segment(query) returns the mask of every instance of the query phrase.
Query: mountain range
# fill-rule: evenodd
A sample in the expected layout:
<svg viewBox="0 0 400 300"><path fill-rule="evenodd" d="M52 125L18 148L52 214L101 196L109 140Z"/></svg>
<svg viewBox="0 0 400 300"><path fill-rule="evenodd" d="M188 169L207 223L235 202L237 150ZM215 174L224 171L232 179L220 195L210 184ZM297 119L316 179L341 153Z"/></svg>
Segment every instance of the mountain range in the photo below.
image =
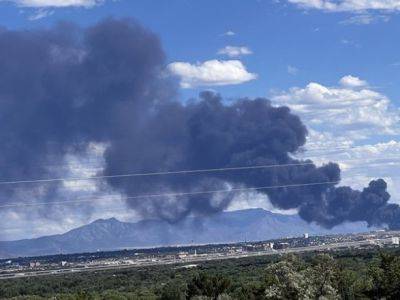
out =
<svg viewBox="0 0 400 300"><path fill-rule="evenodd" d="M121 222L114 218L106 219L100 219L62 234L41 237L39 238L0 242L0 257L5 258L27 256L37 256L55 254L60 254L115 250L130 248L136 248L179 245L197 244L228 243L242 241L250 241L265 240L286 237L300 236L304 233L315 235L362 232L371 230L364 222L348 223L337 226L330 230L321 227L315 224L308 224L297 215L286 215L274 213L261 209L248 209L235 211L225 212L209 217L193 217L179 223L173 224L160 220L143 220L135 223Z"/></svg>

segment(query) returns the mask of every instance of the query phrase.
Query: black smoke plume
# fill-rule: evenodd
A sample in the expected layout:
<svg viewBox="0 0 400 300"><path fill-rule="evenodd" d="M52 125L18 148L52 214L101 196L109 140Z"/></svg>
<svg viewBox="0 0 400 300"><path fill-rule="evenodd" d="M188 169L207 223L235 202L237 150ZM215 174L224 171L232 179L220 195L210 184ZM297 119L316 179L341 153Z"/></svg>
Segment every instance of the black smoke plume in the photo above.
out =
<svg viewBox="0 0 400 300"><path fill-rule="evenodd" d="M64 160L67 153L83 153L91 142L106 145L104 175L173 170L185 170L266 165L296 164L304 162L292 158L306 143L307 130L301 120L286 107L275 107L266 99L240 99L227 105L220 96L209 92L202 93L199 98L183 103L176 100L176 83L165 74L165 58L158 37L131 20L108 19L84 30L72 24L61 24L49 30L21 31L0 30L0 174L2 180L42 178L63 174L63 168L47 168L47 164L56 164ZM349 187L336 187L341 175L337 164L331 163L317 168L310 160L304 165L224 172L128 178L108 178L106 186L129 196L163 193L182 193L235 188L249 188L265 186L303 185L262 190L274 206L284 209L296 208L303 219L329 227L348 221L365 221L370 225L386 224L392 228L400 228L400 206L388 203L390 196L386 190L386 183L381 179L372 182L362 191L353 190ZM145 217L157 217L177 222L188 215L207 215L225 210L234 198L234 193L216 193L191 195L138 198L127 198L127 204ZM20 202L14 187L1 186L1 203ZM47 185L40 188L40 196L50 204L57 199L57 186ZM32 191L31 186L25 187L26 191Z"/></svg>

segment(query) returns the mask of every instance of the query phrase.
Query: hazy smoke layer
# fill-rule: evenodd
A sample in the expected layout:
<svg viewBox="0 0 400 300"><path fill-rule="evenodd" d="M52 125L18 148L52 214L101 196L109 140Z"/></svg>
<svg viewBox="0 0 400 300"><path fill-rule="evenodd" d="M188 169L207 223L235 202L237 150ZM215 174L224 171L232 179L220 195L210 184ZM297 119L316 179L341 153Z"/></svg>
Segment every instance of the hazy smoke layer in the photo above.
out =
<svg viewBox="0 0 400 300"><path fill-rule="evenodd" d="M183 170L294 163L300 162L290 157L305 144L307 131L301 120L286 107L273 107L267 99L240 99L228 105L217 95L207 92L201 94L199 99L183 104L175 100L175 84L164 75L164 54L156 36L132 21L108 19L86 30L70 24L63 24L46 31L0 31L0 136L2 143L0 150L1 179L41 178L63 173L62 168L50 168L46 165L60 163L68 152L84 152L88 144L94 142L107 144L104 175L169 170ZM273 205L282 209L298 208L303 219L330 227L345 221L367 221L369 225L387 224L393 228L400 228L400 207L388 203L389 197L384 180L376 180L361 192L347 187L335 187L335 183L297 187L286 187L264 190ZM129 196L144 194L194 192L235 188L333 182L340 181L340 170L337 164L331 163L321 167L308 165L212 173L109 179L107 185ZM226 208L233 199L233 192L201 195L156 197L127 199L130 206L145 217L156 217L177 221L190 214L205 215L218 212ZM56 186L48 185L33 190L30 185L25 191L34 192L50 203L58 196ZM14 188L2 188L1 203L19 200Z"/></svg>

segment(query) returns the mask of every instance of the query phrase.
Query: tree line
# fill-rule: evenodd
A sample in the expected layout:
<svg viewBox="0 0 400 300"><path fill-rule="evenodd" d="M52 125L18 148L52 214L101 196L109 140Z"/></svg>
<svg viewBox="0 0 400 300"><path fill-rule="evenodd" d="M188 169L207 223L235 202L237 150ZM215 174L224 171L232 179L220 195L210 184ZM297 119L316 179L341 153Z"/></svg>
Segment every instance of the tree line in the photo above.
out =
<svg viewBox="0 0 400 300"><path fill-rule="evenodd" d="M196 269L174 268L165 266L138 270L127 270L68 275L53 277L0 281L0 299L69 299L73 300L122 299L199 300L223 300L236 299L240 300L279 299L400 299L400 256L398 251L384 252L350 252L339 254L288 255L284 257L264 258L255 258L205 263Z"/></svg>

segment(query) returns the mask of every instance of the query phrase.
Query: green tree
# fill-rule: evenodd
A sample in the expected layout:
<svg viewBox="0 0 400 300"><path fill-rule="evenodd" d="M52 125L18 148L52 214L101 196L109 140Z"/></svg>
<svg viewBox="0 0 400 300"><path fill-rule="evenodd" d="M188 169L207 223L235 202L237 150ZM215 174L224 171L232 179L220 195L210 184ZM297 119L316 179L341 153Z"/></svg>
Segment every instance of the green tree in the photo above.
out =
<svg viewBox="0 0 400 300"><path fill-rule="evenodd" d="M339 299L339 294L337 289L338 283L338 279L339 271L337 266L333 258L329 255L325 254L322 254L315 257L312 264L312 267L307 269L304 276L311 276L310 280L311 280L313 287L314 293L313 298L318 299L324 298L333 299Z"/></svg>
<svg viewBox="0 0 400 300"><path fill-rule="evenodd" d="M370 280L371 284L371 288L368 294L373 297L378 299L382 298L391 299L400 299L400 258L391 254L381 252L378 260L374 262L369 265L368 273Z"/></svg>
<svg viewBox="0 0 400 300"><path fill-rule="evenodd" d="M206 296L216 300L218 299L218 296L227 292L231 285L231 281L227 278L221 275L211 276L206 273L201 273L194 276L188 285L188 299L191 299L196 296Z"/></svg>
<svg viewBox="0 0 400 300"><path fill-rule="evenodd" d="M345 268L341 267L338 271L337 280L338 293L339 293L341 299L346 300L360 299L364 296L363 291L365 288L365 278L360 278L359 274L352 270Z"/></svg>
<svg viewBox="0 0 400 300"><path fill-rule="evenodd" d="M337 288L337 269L335 264L333 258L327 255L322 255L315 258L310 266L306 266L300 259L295 256L290 256L280 262L270 265L267 269L265 297L269 299L339 299Z"/></svg>
<svg viewBox="0 0 400 300"><path fill-rule="evenodd" d="M75 298L77 300L91 300L93 299L92 295L91 295L88 293L83 291L79 291L81 292L78 292Z"/></svg>
<svg viewBox="0 0 400 300"><path fill-rule="evenodd" d="M185 286L181 283L175 281L171 281L164 286L162 290L160 299L163 300L182 300L186 299L186 286Z"/></svg>
<svg viewBox="0 0 400 300"><path fill-rule="evenodd" d="M264 283L251 283L253 284L249 284L241 286L235 291L234 295L234 299L241 300L258 300L265 299L265 287Z"/></svg>
<svg viewBox="0 0 400 300"><path fill-rule="evenodd" d="M304 267L301 261L295 256L290 256L279 262L272 264L267 267L265 297L268 299L312 299L313 291L311 283L308 279L309 279L304 273Z"/></svg>

